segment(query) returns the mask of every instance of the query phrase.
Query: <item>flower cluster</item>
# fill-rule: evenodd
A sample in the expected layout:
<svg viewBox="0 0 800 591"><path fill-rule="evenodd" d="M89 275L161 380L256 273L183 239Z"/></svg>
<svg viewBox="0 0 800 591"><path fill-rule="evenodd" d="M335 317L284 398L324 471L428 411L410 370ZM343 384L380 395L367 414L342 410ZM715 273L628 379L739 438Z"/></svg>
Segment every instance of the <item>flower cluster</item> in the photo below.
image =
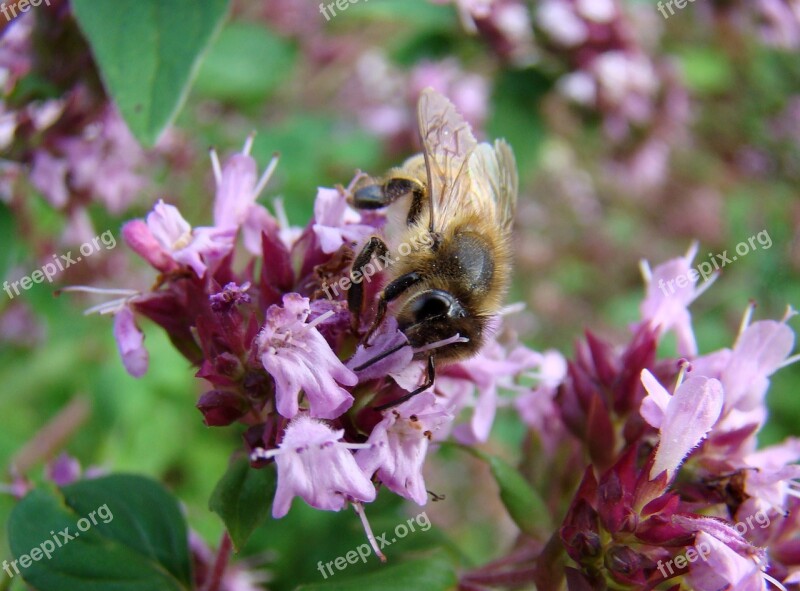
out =
<svg viewBox="0 0 800 591"><path fill-rule="evenodd" d="M501 389L518 390L520 378L536 380L555 353L544 356L523 347L496 319L494 332L475 360L443 366L433 388L382 411L376 409L420 387L426 371L420 354L461 336L413 350L391 316L377 329L368 347L361 343L370 319L353 320L345 301L324 296L324 282L334 283L349 272L356 248L382 229L384 214L358 212L347 203L351 188L319 188L311 221L302 229L289 226L278 201L277 218L256 201L277 164L276 158L259 178L251 152L252 136L241 151L221 164L213 150L211 156L217 187L211 226L192 227L176 207L160 200L145 218L127 222L122 235L129 246L160 273L154 289L145 293L110 291L123 297L96 307L97 311L115 314L114 330L122 359L130 375L141 376L147 370L148 357L137 319L145 316L163 328L179 351L197 367L197 375L212 386L196 403L208 426L225 426L238 421L248 427L244 437L254 466L277 465L278 484L271 511L276 518L287 514L296 495L318 509L338 511L351 503L358 507L375 499L378 482L401 496L423 505L428 499L422 470L430 443L450 435L467 444L488 439ZM369 298L377 298L378 275L367 287ZM464 409L466 417L454 425Z"/></svg>
<svg viewBox="0 0 800 591"><path fill-rule="evenodd" d="M55 0L34 13L29 11L10 24L0 43L0 148L5 153L0 170L0 199L12 205L19 215L24 215L28 186L35 188L54 209L64 213L67 221L65 236L68 241L81 242L96 236L86 211L90 204L97 203L112 214L121 214L150 183L142 173L146 166L152 166L162 157L178 154L174 135L161 142L158 149L149 154L136 142L116 109L108 100L100 84L88 47L79 35L68 3ZM70 39L70 44L62 43L60 60L52 60L49 52L63 39ZM86 64L78 67L52 68L50 63Z"/></svg>
<svg viewBox="0 0 800 591"><path fill-rule="evenodd" d="M559 530L559 541L572 563L565 574L571 588L655 588L662 584L698 590L783 588L800 580L800 554L796 552L798 494L796 480L800 475L800 441L793 439L757 451L756 438L767 417L765 398L771 374L799 358L791 356L795 335L786 323L795 313L790 310L781 321L751 321L752 305L748 309L734 346L699 356L687 307L700 294L695 281L669 296L654 287L660 279L673 280L690 268L695 247L686 255L653 268L643 264L648 289L631 342L620 351L590 333L577 347L575 359L569 362L567 376L557 392L538 402L561 428L531 423L551 449L579 451L570 456L571 469L583 474ZM656 360L656 346L667 332L675 333L681 360ZM541 567L536 570L540 581L559 576Z"/></svg>

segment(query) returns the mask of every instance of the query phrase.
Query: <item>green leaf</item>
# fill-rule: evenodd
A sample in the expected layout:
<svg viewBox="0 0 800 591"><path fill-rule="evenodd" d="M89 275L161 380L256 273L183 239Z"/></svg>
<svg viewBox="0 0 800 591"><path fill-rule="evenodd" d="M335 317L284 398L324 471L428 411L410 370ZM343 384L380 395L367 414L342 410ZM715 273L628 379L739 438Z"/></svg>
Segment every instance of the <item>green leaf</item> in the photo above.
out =
<svg viewBox="0 0 800 591"><path fill-rule="evenodd" d="M276 486L275 470L271 466L263 469L252 469L247 458L238 458L233 461L215 488L209 502L209 508L222 518L237 552L243 547L255 529L263 523L269 513Z"/></svg>
<svg viewBox="0 0 800 591"><path fill-rule="evenodd" d="M492 473L500 489L500 496L509 514L522 531L530 535L541 535L552 530L549 510L537 492L514 467L497 457L488 457L487 459Z"/></svg>
<svg viewBox="0 0 800 591"><path fill-rule="evenodd" d="M513 147L521 177L536 163L547 135L547 130L541 112L541 105L544 98L553 86L553 79L537 69L508 69L501 72L497 79L493 92L490 118L487 123L488 137L506 138Z"/></svg>
<svg viewBox="0 0 800 591"><path fill-rule="evenodd" d="M116 0L112 2L98 2L94 0L73 0L72 7L78 22L91 47L106 89L115 102L132 133L142 143L149 146L155 144L163 130L171 123L182 105L201 57L226 14L229 0Z"/></svg>
<svg viewBox="0 0 800 591"><path fill-rule="evenodd" d="M194 86L195 92L207 98L244 104L261 102L291 76L295 58L295 51L289 43L263 27L254 24L234 23L224 28L204 59Z"/></svg>
<svg viewBox="0 0 800 591"><path fill-rule="evenodd" d="M160 484L146 478L130 475L114 475L96 479L82 481L63 488L60 492L37 489L28 494L12 511L8 525L8 534L11 548L24 579L39 591L62 591L74 589L90 591L185 591L192 588L191 562L189 557L187 528L177 502Z"/></svg>
<svg viewBox="0 0 800 591"><path fill-rule="evenodd" d="M548 536L552 531L552 526L549 509L539 494L512 465L497 457L490 456L474 448L458 446L487 463L500 489L500 497L512 519L523 532L536 537Z"/></svg>
<svg viewBox="0 0 800 591"><path fill-rule="evenodd" d="M690 89L699 94L710 94L719 93L731 88L734 81L734 70L723 52L706 48L688 47L679 51L678 55L683 71L686 82Z"/></svg>
<svg viewBox="0 0 800 591"><path fill-rule="evenodd" d="M452 563L440 554L431 557L412 560L404 563L385 567L379 571L342 581L336 581L332 579L326 582L300 586L295 591L406 591L410 589L418 589L426 591L443 591L454 588L457 583L457 578ZM326 578L331 578L330 574L325 570ZM333 573L339 573L334 566Z"/></svg>

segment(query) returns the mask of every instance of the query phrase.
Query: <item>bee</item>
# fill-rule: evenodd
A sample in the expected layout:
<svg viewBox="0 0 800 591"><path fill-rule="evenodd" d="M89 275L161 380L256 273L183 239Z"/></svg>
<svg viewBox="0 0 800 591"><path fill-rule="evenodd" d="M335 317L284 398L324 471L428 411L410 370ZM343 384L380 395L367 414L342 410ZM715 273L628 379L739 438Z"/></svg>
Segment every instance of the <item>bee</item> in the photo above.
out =
<svg viewBox="0 0 800 591"><path fill-rule="evenodd" d="M351 198L352 206L362 209L388 208L384 236L371 236L352 264L352 270L363 269L376 255L393 262L387 269L388 282L380 293L374 318L363 340L365 345L384 320L390 306L398 324L411 346L418 349L458 335L465 338L415 354L416 359L427 359L426 379L420 387L397 400L375 408L381 410L400 404L433 385L437 364L466 359L476 354L483 344L489 322L499 312L509 285L512 265L511 234L518 189L518 178L514 155L508 143L501 139L491 144L477 142L469 125L448 99L429 87L421 93L418 104L418 128L422 151L391 170L382 181L371 181L355 189ZM364 304L364 283L354 283L348 293L348 304L357 326ZM362 369L394 352L388 351L357 368Z"/></svg>

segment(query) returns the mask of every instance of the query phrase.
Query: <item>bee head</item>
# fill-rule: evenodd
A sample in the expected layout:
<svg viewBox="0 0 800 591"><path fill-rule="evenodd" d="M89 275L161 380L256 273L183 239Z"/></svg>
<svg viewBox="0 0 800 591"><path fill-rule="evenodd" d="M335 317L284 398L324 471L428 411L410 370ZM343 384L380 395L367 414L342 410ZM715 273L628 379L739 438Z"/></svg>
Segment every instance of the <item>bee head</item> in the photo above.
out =
<svg viewBox="0 0 800 591"><path fill-rule="evenodd" d="M465 343L453 343L436 350L440 360L448 357L459 357L461 353L471 350L481 342L482 323L479 319L471 317L459 301L449 292L437 289L430 289L421 292L410 298L396 316L400 330L404 333L413 347L419 347L449 338L458 334L470 340Z"/></svg>

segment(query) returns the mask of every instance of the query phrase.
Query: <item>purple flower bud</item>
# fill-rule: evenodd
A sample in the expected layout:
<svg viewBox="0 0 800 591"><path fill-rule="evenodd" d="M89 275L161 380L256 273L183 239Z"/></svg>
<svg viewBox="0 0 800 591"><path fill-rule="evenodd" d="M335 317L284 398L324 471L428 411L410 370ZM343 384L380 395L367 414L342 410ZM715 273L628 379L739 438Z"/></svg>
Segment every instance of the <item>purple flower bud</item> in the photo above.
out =
<svg viewBox="0 0 800 591"><path fill-rule="evenodd" d="M207 426L225 426L229 425L240 418L247 412L248 408L245 400L238 394L229 391L213 390L202 395L199 400L196 406L200 410L204 417L204 421Z"/></svg>
<svg viewBox="0 0 800 591"><path fill-rule="evenodd" d="M179 267L169 254L156 239L145 221L140 219L135 219L124 224L122 228L122 236L128 246L135 252L158 270L164 273L168 273L175 270Z"/></svg>
<svg viewBox="0 0 800 591"><path fill-rule="evenodd" d="M136 324L133 312L128 306L124 306L114 315L114 334L122 361L128 373L134 377L141 377L146 373L148 366L148 353L144 346L144 335Z"/></svg>

